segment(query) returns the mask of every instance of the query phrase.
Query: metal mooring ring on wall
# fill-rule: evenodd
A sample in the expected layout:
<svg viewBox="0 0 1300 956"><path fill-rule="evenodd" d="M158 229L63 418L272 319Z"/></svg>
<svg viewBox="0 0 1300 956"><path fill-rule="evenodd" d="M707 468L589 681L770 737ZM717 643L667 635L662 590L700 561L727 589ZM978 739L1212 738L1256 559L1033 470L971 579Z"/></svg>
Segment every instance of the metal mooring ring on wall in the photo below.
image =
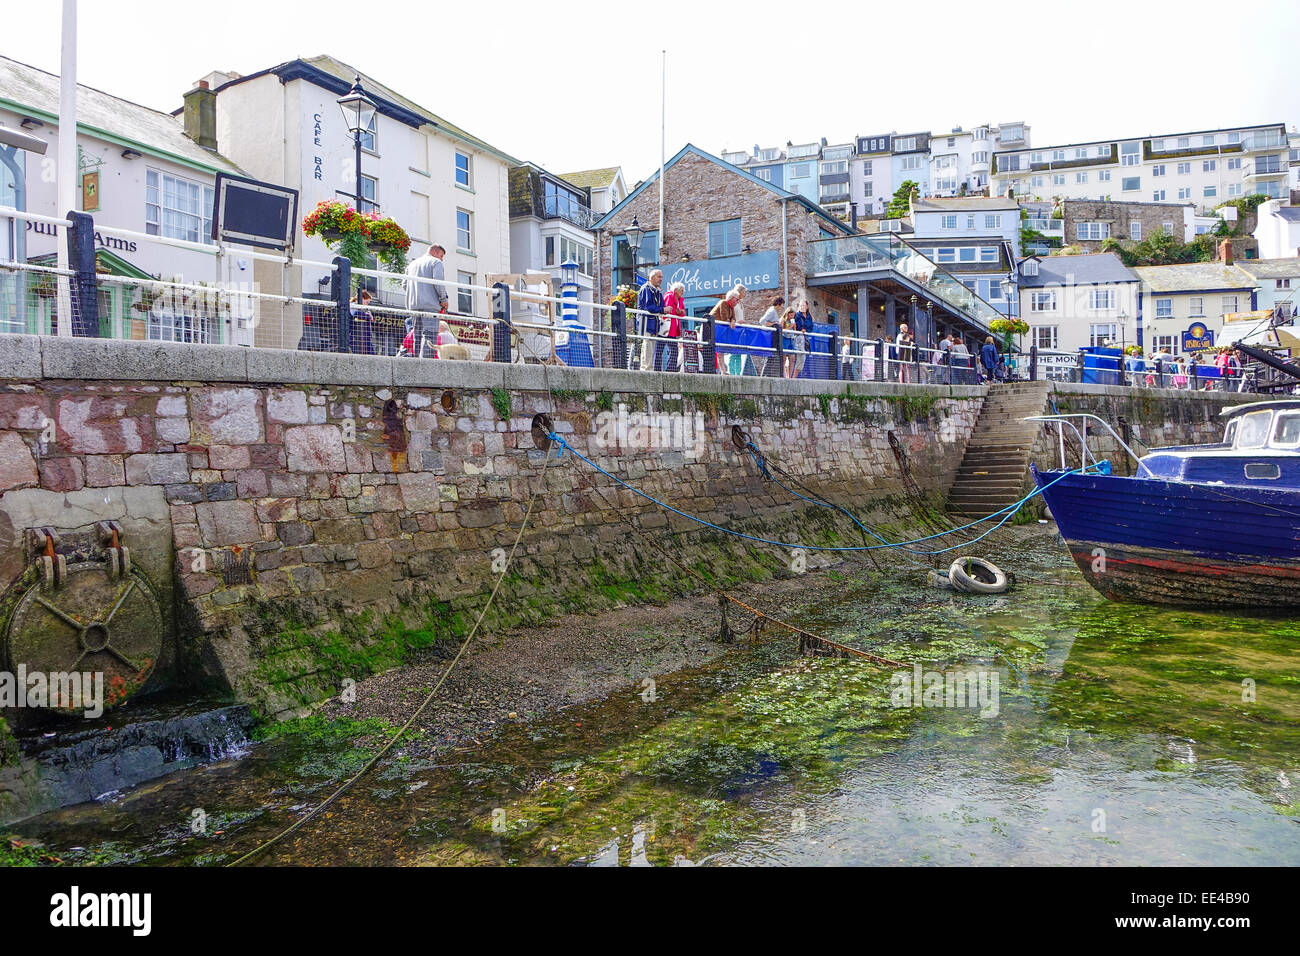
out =
<svg viewBox="0 0 1300 956"><path fill-rule="evenodd" d="M539 413L535 415L532 421L531 432L536 448L548 452L553 441L548 437L554 430L553 423L547 415Z"/></svg>
<svg viewBox="0 0 1300 956"><path fill-rule="evenodd" d="M104 707L120 704L146 685L161 655L166 632L158 599L148 581L137 571L113 572L105 561L76 561L68 563L65 581L52 589L37 577L18 596L4 636L4 656L11 673L23 666L28 674L44 673L51 689L50 709L66 709L68 702L53 699L54 675L78 673L103 673Z"/></svg>
<svg viewBox="0 0 1300 956"><path fill-rule="evenodd" d="M445 413L450 414L455 413L457 406L457 398L454 391L448 389L443 391L440 399L440 403Z"/></svg>
<svg viewBox="0 0 1300 956"><path fill-rule="evenodd" d="M745 452L747 449L750 439L747 433L738 425L733 425L731 433L732 442L737 451Z"/></svg>

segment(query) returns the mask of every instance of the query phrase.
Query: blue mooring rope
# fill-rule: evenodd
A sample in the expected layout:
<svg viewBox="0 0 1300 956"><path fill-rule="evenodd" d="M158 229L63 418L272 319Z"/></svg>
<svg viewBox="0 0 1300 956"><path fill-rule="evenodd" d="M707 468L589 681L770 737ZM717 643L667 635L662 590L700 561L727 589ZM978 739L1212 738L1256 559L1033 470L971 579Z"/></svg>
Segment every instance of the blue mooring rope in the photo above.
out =
<svg viewBox="0 0 1300 956"><path fill-rule="evenodd" d="M655 498L605 470L572 447L558 434L552 431L547 437L602 474L643 498L662 508L708 528L746 540L792 549L799 548L810 551L837 552L858 552L889 549L898 549L921 555L939 555L964 548L981 540L1000 528L1026 503L1068 475L1087 472L1088 468L1072 469L1063 473L1042 488L1038 488L1012 504L967 524L951 530L901 542L888 542L843 509L828 503L818 502L792 491L771 477L763 463L758 464L764 475L795 496L814 504L843 511L862 529L882 543L878 545L850 547L824 547L799 543L789 543L754 536L716 525L702 518L682 511ZM922 543L979 525L998 516L1003 515L1000 521L983 533L967 542L936 550L916 550L906 546Z"/></svg>

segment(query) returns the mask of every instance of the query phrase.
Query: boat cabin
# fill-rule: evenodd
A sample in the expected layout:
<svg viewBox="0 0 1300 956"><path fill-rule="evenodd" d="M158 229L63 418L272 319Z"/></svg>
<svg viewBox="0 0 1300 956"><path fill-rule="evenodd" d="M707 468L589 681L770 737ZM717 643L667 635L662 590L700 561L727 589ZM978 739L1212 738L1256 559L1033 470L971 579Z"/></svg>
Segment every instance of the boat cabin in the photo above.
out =
<svg viewBox="0 0 1300 956"><path fill-rule="evenodd" d="M1140 477L1177 481L1249 486L1300 488L1300 399L1243 404L1226 409L1221 413L1226 420L1224 438L1220 443L1157 449L1141 459Z"/></svg>

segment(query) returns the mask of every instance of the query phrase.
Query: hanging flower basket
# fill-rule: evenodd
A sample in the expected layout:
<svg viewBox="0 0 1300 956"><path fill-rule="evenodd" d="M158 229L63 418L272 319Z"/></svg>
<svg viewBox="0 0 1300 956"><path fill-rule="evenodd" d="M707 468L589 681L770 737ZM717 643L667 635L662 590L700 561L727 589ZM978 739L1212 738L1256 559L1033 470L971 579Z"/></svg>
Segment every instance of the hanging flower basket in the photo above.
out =
<svg viewBox="0 0 1300 956"><path fill-rule="evenodd" d="M406 255L411 243L409 236L391 217L379 217L372 213L361 213L350 205L337 201L321 201L302 221L304 235L318 237L332 250L349 259L355 269L365 268L368 256L374 254L389 271L404 272L406 265Z"/></svg>

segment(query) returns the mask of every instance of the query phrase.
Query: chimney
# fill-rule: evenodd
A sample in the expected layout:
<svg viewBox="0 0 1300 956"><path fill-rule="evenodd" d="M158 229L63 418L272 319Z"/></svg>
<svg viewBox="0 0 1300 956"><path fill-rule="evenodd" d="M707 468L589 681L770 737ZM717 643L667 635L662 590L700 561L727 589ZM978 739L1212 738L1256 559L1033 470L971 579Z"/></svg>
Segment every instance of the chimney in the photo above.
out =
<svg viewBox="0 0 1300 956"><path fill-rule="evenodd" d="M217 147L215 107L216 95L210 88L207 80L200 80L195 88L184 95L183 117L185 134L203 148L216 151Z"/></svg>
<svg viewBox="0 0 1300 956"><path fill-rule="evenodd" d="M1227 239L1223 239L1219 242L1217 259L1226 265L1233 265L1233 253L1231 240Z"/></svg>

